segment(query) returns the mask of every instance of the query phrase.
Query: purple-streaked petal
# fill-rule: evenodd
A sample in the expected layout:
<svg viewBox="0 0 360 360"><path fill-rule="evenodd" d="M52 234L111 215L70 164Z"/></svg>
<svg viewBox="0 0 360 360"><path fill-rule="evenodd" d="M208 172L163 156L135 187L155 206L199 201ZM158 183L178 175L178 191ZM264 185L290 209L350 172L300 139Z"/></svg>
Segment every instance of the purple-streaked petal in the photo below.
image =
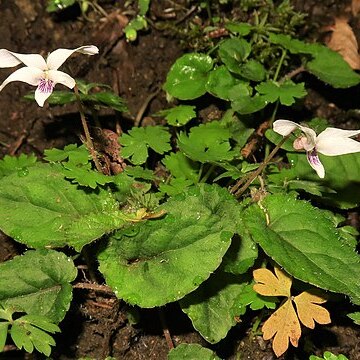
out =
<svg viewBox="0 0 360 360"><path fill-rule="evenodd" d="M48 73L48 79L52 81L53 81L54 85L55 85L58 83L62 84L69 88L73 89L76 83L74 79L69 75L61 71L55 70L49 70Z"/></svg>
<svg viewBox="0 0 360 360"><path fill-rule="evenodd" d="M88 45L86 46L82 46L75 49L58 49L50 53L48 57L46 62L49 69L53 70L57 70L68 58L70 56L75 52L79 52L83 54L92 55L96 55L99 51L97 47L92 45Z"/></svg>
<svg viewBox="0 0 360 360"><path fill-rule="evenodd" d="M4 81L0 86L0 91L9 83L15 81L19 81L27 83L34 86L37 86L42 78L44 77L44 72L41 70L37 68L25 67L19 69L14 72L7 78Z"/></svg>
<svg viewBox="0 0 360 360"><path fill-rule="evenodd" d="M52 93L52 89L48 88L47 91L43 91L45 90L41 88L40 85L39 85L35 92L35 99L39 106L42 107L43 107L44 103L51 94Z"/></svg>
<svg viewBox="0 0 360 360"><path fill-rule="evenodd" d="M5 49L0 49L0 68L5 68L17 66L18 64L23 63L29 67L34 67L42 70L46 70L47 65L43 57L39 54L21 54L9 51Z"/></svg>
<svg viewBox="0 0 360 360"><path fill-rule="evenodd" d="M316 148L312 150L307 152L307 158L310 165L317 173L317 174L320 178L324 178L325 176L325 170L317 154Z"/></svg>

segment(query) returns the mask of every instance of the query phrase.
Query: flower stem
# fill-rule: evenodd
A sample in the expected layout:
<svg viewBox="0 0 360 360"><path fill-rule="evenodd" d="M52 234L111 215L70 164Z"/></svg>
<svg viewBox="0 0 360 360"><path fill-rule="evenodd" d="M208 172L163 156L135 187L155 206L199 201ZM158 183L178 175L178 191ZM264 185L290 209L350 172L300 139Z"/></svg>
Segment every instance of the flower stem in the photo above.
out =
<svg viewBox="0 0 360 360"><path fill-rule="evenodd" d="M102 169L98 159L97 156L92 139L91 138L88 126L86 120L84 111L82 103L80 97L78 87L79 86L75 85L74 90L77 102L83 129L84 130L85 138L85 144L94 162L95 166L98 171L102 173Z"/></svg>
<svg viewBox="0 0 360 360"><path fill-rule="evenodd" d="M289 136L284 137L280 142L260 165L256 170L251 173L246 182L240 189L236 191L238 187L237 183L234 186L232 190L232 191L237 199L238 198L244 193L254 180L264 169L268 164L277 152L288 138L291 135L287 135ZM243 179L239 181L242 182Z"/></svg>

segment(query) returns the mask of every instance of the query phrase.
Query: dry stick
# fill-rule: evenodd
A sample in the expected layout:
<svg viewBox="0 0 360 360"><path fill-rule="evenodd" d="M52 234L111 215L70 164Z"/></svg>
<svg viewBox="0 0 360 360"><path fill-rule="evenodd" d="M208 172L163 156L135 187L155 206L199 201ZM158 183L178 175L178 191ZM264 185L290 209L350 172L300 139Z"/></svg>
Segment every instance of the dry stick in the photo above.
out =
<svg viewBox="0 0 360 360"><path fill-rule="evenodd" d="M136 116L134 123L134 127L138 127L140 124L144 114L147 108L150 103L157 95L160 92L161 88L159 88L148 96L143 103L140 108Z"/></svg>
<svg viewBox="0 0 360 360"><path fill-rule="evenodd" d="M280 141L280 142L272 151L264 161L258 168L258 169L251 173L251 174L246 183L235 193L235 197L238 198L241 196L254 180L264 169L266 167L273 157L288 138L290 134L286 136Z"/></svg>
<svg viewBox="0 0 360 360"><path fill-rule="evenodd" d="M160 308L158 308L159 314L160 319L163 331L164 336L166 340L169 350L173 349L174 347L173 341L172 341L171 337L166 321L163 310Z"/></svg>
<svg viewBox="0 0 360 360"><path fill-rule="evenodd" d="M114 292L110 287L106 285L102 285L93 283L77 283L73 285L73 288L83 289L92 290L97 292L101 292L115 296Z"/></svg>
<svg viewBox="0 0 360 360"><path fill-rule="evenodd" d="M93 142L90 135L89 129L87 124L83 107L80 97L79 92L77 85L75 85L74 90L77 102L83 128L85 136L86 142L86 146L95 164L96 169L101 173L102 173L102 169L97 157L96 152L94 148Z"/></svg>

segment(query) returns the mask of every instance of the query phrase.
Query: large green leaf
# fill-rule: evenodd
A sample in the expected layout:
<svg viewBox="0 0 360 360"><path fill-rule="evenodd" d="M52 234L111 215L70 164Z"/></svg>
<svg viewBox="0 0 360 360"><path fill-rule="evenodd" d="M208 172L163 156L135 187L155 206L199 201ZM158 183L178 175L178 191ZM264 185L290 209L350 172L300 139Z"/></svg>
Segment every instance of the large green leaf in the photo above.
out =
<svg viewBox="0 0 360 360"><path fill-rule="evenodd" d="M31 250L22 255L0 264L0 305L7 307L13 307L18 311L24 311L29 314L46 316L54 322L58 323L63 319L70 305L72 298L72 286L68 283L75 279L77 272L71 259L67 257L62 253L50 250Z"/></svg>
<svg viewBox="0 0 360 360"><path fill-rule="evenodd" d="M168 360L221 360L214 352L209 349L205 348L198 344L180 344L175 348L170 351L168 355Z"/></svg>
<svg viewBox="0 0 360 360"><path fill-rule="evenodd" d="M160 207L168 213L162 218L135 225L129 229L118 231L111 237L108 246L99 253L100 270L105 277L107 284L113 288L118 297L130 303L146 308L163 305L169 302L176 301L197 288L219 266L224 255L230 244L231 238L236 230L235 217L240 208L237 203L227 191L215 185L203 185L190 188L187 193L176 196Z"/></svg>
<svg viewBox="0 0 360 360"><path fill-rule="evenodd" d="M180 305L182 309L190 318L195 329L210 343L217 343L226 336L228 332L236 323L235 317L244 314L246 309L242 307L242 312L239 314L239 307L237 303L245 286L247 285L247 281L240 277L225 273L220 271L214 274L196 290L180 300Z"/></svg>
<svg viewBox="0 0 360 360"><path fill-rule="evenodd" d="M182 100L187 100L194 99L206 93L206 89L205 86L207 82L209 72L213 66L213 61L210 56L204 54L194 53L189 54L186 54L179 58L171 68L167 76L166 82L164 85L164 89L172 96Z"/></svg>
<svg viewBox="0 0 360 360"><path fill-rule="evenodd" d="M291 166L289 169L283 168L280 172L269 175L269 180L275 184L283 186L285 185L291 189L296 187L299 178L305 181L310 182L318 188L322 193L318 200L345 209L356 207L360 204L360 194L359 190L360 180L360 154L357 153L331 157L319 155L326 171L324 179L320 179L315 172L309 165L305 154L301 153L288 153L287 156ZM312 191L307 192L314 193Z"/></svg>
<svg viewBox="0 0 360 360"><path fill-rule="evenodd" d="M0 226L1 230L18 241L34 248L42 248L46 246L58 247L68 245L80 251L83 246L100 237L105 233L120 227L126 222L121 218L117 203L109 192L102 189L96 191L86 191L72 184L66 180L60 170L55 166L47 164L41 164L28 168L25 174L14 173L1 179L0 196Z"/></svg>
<svg viewBox="0 0 360 360"><path fill-rule="evenodd" d="M297 200L289 195L269 195L262 201L261 208L257 205L250 206L245 212L245 224L254 240L263 248L265 252L286 270L290 274L296 278L324 289L344 294L349 295L354 303L360 304L360 258L354 251L353 247L348 245L341 239L340 235L328 213L315 208L308 202ZM270 221L268 225L265 213Z"/></svg>
<svg viewBox="0 0 360 360"><path fill-rule="evenodd" d="M219 49L219 55L223 63L225 64L229 71L236 73L240 75L242 74L241 65L250 54L251 52L251 47L250 43L243 39L236 38L232 38L226 40L220 44Z"/></svg>

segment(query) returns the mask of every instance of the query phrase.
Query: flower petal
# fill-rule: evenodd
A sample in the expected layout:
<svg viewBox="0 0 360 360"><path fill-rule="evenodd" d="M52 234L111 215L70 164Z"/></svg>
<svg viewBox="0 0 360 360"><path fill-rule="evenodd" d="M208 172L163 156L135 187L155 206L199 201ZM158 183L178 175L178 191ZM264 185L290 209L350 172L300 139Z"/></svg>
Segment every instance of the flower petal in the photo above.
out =
<svg viewBox="0 0 360 360"><path fill-rule="evenodd" d="M299 128L300 128L300 125L292 121L279 119L281 120L276 120L273 124L273 130L279 134L285 136L289 135L290 133Z"/></svg>
<svg viewBox="0 0 360 360"><path fill-rule="evenodd" d="M317 174L320 178L324 178L325 176L325 170L317 154L317 152L314 148L312 151L308 151L307 154L307 158L310 165L317 173Z"/></svg>
<svg viewBox="0 0 360 360"><path fill-rule="evenodd" d="M21 54L9 51L5 49L0 49L0 68L4 68L13 67L23 62L27 67L34 67L42 70L46 70L46 63L43 57L39 54Z"/></svg>
<svg viewBox="0 0 360 360"><path fill-rule="evenodd" d="M44 77L44 72L41 70L37 68L27 67L22 67L14 72L7 78L4 81L0 86L0 91L9 83L15 81L19 81L27 83L34 86L37 86L42 78Z"/></svg>
<svg viewBox="0 0 360 360"><path fill-rule="evenodd" d="M48 79L52 81L53 81L54 85L55 85L58 83L62 84L72 89L75 85L76 83L74 79L69 75L61 71L55 70L49 70L48 73Z"/></svg>
<svg viewBox="0 0 360 360"><path fill-rule="evenodd" d="M93 45L89 45L85 46L82 46L75 49L58 49L50 53L48 57L46 62L49 69L53 70L57 70L67 59L70 56L75 52L78 52L89 55L94 55L98 53L99 51L97 47Z"/></svg>
<svg viewBox="0 0 360 360"><path fill-rule="evenodd" d="M316 145L318 152L328 156L334 156L352 153L360 152L360 142L349 138L351 137L360 134L360 130L345 130L334 128L326 128L317 138L317 143Z"/></svg>
<svg viewBox="0 0 360 360"><path fill-rule="evenodd" d="M52 90L50 91L45 92L40 89L40 86L36 89L35 94L35 99L39 106L42 107L43 107L44 103L51 94L52 94Z"/></svg>

